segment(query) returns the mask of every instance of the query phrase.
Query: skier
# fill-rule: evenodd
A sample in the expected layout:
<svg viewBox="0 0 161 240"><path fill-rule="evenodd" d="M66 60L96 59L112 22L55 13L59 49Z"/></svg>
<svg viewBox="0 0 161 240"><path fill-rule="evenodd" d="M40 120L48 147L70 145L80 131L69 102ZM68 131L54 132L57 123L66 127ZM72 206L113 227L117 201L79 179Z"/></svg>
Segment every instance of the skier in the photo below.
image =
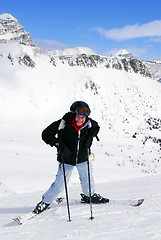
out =
<svg viewBox="0 0 161 240"><path fill-rule="evenodd" d="M64 188L64 178L62 160L64 163L66 182L68 182L72 173L73 168L76 167L78 171L82 189L83 193L81 195L81 202L90 203L89 183L88 174L88 165L87 165L89 150L92 144L93 138L98 136L99 128L98 123L90 118L89 117L91 111L87 103L81 101L77 101L72 104L70 108L70 112L66 113L63 118L59 120L54 122L45 129L42 133L42 138L45 143L50 145L51 147L56 146L58 155L57 159L59 163L58 170L55 181L51 185L49 189L44 193L42 197L42 201L38 203L36 207L33 211L33 213L38 214L42 212L47 209L60 192L62 192ZM96 204L109 202L109 198L105 198L95 193L95 185L93 177L92 168L91 162L89 162L91 191L91 202Z"/></svg>

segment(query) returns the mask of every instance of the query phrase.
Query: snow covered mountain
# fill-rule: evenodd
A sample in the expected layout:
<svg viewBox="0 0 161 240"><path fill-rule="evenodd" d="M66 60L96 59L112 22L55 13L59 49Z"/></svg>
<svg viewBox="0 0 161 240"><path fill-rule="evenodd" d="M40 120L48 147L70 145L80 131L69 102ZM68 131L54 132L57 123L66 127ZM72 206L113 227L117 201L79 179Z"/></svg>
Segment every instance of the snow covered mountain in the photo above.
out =
<svg viewBox="0 0 161 240"><path fill-rule="evenodd" d="M19 24L17 20L12 15L5 13L0 15L0 43L4 43L8 41L9 40L15 40L19 41L19 43L25 44L34 45L31 39L31 38L30 34L25 31L24 27Z"/></svg>
<svg viewBox="0 0 161 240"><path fill-rule="evenodd" d="M147 68L151 74L151 77L155 80L161 83L161 61L157 60L159 61L143 61L144 64Z"/></svg>
<svg viewBox="0 0 161 240"><path fill-rule="evenodd" d="M124 49L121 50L114 55L115 57L120 58L126 58L133 59L134 58L132 54L126 50Z"/></svg>

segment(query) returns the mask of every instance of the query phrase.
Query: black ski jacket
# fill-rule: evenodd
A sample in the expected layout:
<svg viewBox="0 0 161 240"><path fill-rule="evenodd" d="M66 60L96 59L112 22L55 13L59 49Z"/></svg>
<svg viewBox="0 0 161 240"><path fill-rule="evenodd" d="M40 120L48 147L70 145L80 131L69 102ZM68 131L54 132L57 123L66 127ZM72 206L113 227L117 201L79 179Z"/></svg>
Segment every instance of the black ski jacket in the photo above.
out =
<svg viewBox="0 0 161 240"><path fill-rule="evenodd" d="M58 149L58 156L57 160L60 162L64 161L64 163L72 165L76 165L77 163L81 163L87 161L88 159L88 149L91 147L93 139L97 135L99 131L99 127L97 122L86 116L86 120L83 126L80 131L78 131L71 125L69 121L69 116L71 120L71 118L75 117L70 112L65 114L63 118L59 120L54 122L45 129L42 133L42 138L45 143L50 145L51 147L56 146ZM62 119L64 120L63 123L63 129L59 130L60 126L62 123Z"/></svg>

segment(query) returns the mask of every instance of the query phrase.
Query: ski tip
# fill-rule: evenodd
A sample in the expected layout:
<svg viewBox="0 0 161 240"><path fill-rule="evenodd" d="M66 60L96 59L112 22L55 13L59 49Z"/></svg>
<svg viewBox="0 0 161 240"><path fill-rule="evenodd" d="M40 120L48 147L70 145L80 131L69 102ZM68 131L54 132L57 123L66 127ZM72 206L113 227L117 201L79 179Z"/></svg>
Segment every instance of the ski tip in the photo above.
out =
<svg viewBox="0 0 161 240"><path fill-rule="evenodd" d="M139 201L138 199L138 206L141 205L144 201L144 199L140 199Z"/></svg>
<svg viewBox="0 0 161 240"><path fill-rule="evenodd" d="M13 219L17 224L22 225L22 222L20 222L19 218L13 218Z"/></svg>
<svg viewBox="0 0 161 240"><path fill-rule="evenodd" d="M60 198L56 198L55 200L57 204L61 203L64 199L63 197L58 197Z"/></svg>
<svg viewBox="0 0 161 240"><path fill-rule="evenodd" d="M136 207L141 205L144 201L144 199L139 199L136 204L133 205L133 207Z"/></svg>

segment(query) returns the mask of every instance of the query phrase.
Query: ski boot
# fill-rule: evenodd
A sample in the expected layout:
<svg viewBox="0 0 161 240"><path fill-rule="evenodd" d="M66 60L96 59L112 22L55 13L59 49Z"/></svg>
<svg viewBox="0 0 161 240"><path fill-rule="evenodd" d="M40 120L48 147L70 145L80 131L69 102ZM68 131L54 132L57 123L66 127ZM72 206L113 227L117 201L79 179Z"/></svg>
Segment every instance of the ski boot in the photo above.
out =
<svg viewBox="0 0 161 240"><path fill-rule="evenodd" d="M95 204L107 203L110 201L108 200L110 199L106 198L103 197L99 194L94 193L91 197L91 202ZM82 198L81 199L81 203L90 203L90 197L87 196L83 194L80 194Z"/></svg>
<svg viewBox="0 0 161 240"><path fill-rule="evenodd" d="M50 204L45 203L42 201L38 203L36 207L33 211L33 213L38 214L39 214L48 209Z"/></svg>

